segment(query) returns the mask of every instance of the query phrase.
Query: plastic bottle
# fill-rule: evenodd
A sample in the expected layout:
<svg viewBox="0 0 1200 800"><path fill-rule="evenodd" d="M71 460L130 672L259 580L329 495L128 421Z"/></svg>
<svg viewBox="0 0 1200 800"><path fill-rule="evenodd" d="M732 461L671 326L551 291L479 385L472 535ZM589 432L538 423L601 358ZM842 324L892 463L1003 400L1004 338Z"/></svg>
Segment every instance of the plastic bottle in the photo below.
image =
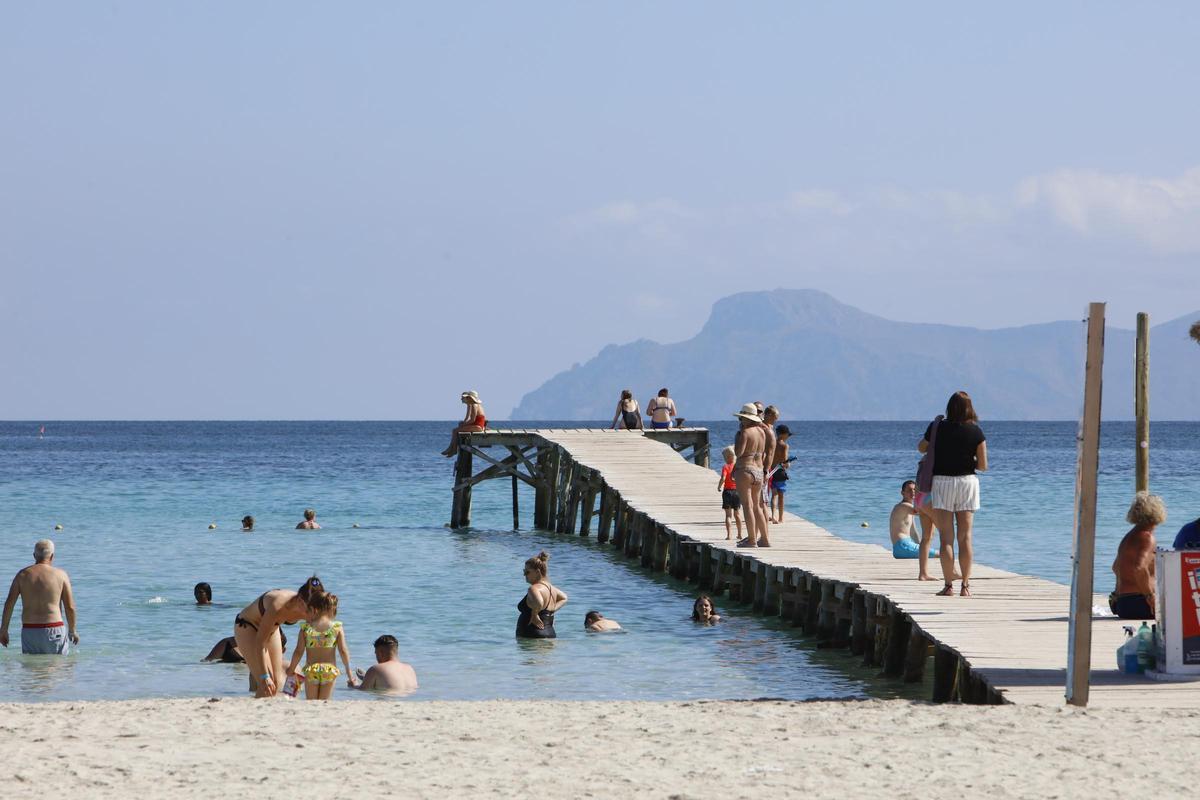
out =
<svg viewBox="0 0 1200 800"><path fill-rule="evenodd" d="M304 678L298 674L292 673L286 678L282 692L291 697L296 697L303 683Z"/></svg>
<svg viewBox="0 0 1200 800"><path fill-rule="evenodd" d="M1147 623L1143 621L1138 631L1137 636L1138 641L1137 650L1138 672L1143 672L1149 669L1153 669L1155 665L1155 659L1153 651L1152 631Z"/></svg>
<svg viewBox="0 0 1200 800"><path fill-rule="evenodd" d="M1138 641L1132 626L1124 626L1125 638L1123 643L1117 650L1118 671L1128 674L1135 674L1139 672L1137 655Z"/></svg>

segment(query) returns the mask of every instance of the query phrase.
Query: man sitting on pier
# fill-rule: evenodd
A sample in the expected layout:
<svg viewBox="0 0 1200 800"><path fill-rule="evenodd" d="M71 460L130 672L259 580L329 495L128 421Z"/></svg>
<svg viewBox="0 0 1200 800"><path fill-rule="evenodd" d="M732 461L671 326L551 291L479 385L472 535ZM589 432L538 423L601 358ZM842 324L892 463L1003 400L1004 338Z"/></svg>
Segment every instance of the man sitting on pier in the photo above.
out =
<svg viewBox="0 0 1200 800"><path fill-rule="evenodd" d="M893 557L897 559L915 559L919 557L920 541L915 522L918 512L914 504L916 489L916 483L910 479L901 484L901 501L894 506L890 515L890 533Z"/></svg>
<svg viewBox="0 0 1200 800"><path fill-rule="evenodd" d="M1127 515L1127 521L1135 525L1121 540L1112 569L1116 576L1116 588L1109 598L1110 609L1121 619L1148 620L1155 618L1155 606L1156 585L1154 556L1155 548L1154 529L1166 519L1166 508L1161 498L1143 491L1137 493Z"/></svg>

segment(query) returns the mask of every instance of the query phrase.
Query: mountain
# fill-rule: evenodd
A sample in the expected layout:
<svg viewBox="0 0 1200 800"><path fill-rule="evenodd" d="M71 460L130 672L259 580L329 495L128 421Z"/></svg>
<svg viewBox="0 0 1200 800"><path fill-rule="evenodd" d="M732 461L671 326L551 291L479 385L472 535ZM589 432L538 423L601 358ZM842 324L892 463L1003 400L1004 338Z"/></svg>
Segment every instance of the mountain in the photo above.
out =
<svg viewBox="0 0 1200 800"><path fill-rule="evenodd" d="M982 418L1018 420L1078 419L1081 407L1086 325L1075 320L993 330L935 324L891 321L853 308L818 290L781 290L736 294L717 301L703 329L692 339L668 345L643 339L626 345L608 345L592 360L556 375L524 396L512 413L512 419L611 419L621 389L630 387L643 405L662 386L669 387L682 415L693 420L724 419L746 402L759 399L779 405L786 420L922 420L941 410L952 390L968 390ZM1187 337L1189 324L1200 317L1199 312L1151 328L1151 416L1158 420L1200 420L1200 348ZM1104 418L1132 419L1134 332L1111 325L1105 331Z"/></svg>

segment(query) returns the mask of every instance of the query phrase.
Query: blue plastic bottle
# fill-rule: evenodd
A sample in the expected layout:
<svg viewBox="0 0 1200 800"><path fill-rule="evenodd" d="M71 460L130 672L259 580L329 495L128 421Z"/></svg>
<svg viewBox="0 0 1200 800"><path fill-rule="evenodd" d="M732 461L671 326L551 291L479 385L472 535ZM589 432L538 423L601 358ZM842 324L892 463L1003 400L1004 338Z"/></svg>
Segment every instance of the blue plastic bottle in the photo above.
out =
<svg viewBox="0 0 1200 800"><path fill-rule="evenodd" d="M1137 655L1138 641L1132 626L1124 626L1125 640L1117 650L1117 663L1119 671L1128 674L1135 674L1139 672Z"/></svg>
<svg viewBox="0 0 1200 800"><path fill-rule="evenodd" d="M1149 669L1153 669L1155 665L1154 649L1151 630L1148 624L1144 620L1136 635L1138 640L1137 651L1138 672L1143 672Z"/></svg>

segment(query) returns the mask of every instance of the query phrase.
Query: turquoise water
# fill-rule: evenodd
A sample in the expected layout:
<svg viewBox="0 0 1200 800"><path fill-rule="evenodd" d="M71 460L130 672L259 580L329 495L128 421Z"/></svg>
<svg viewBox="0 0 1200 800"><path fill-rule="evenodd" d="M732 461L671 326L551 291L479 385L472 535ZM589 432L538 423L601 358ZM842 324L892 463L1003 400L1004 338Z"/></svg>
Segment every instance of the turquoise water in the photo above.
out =
<svg viewBox="0 0 1200 800"><path fill-rule="evenodd" d="M435 453L446 444L445 423L69 423L48 423L43 439L31 423L0 423L0 498L8 532L0 541L0 580L29 563L34 540L49 535L58 542L57 564L70 572L79 604L81 644L73 658L23 658L16 647L0 652L0 700L241 695L246 679L243 666L198 663L218 639L231 634L234 614L267 588L296 587L314 570L338 596L354 663L369 667L373 638L391 632L420 676L418 699L552 698L640 699L857 697L898 692L894 684L876 682L840 654L822 653L786 626L719 602L727 621L709 629L688 621L694 587L648 572L593 541L511 529L510 484L500 480L476 489L472 530L448 531L452 465ZM987 429L994 472L983 478L983 508L977 519L977 555L987 563L1064 581L1069 578L1075 426L1061 423L995 423ZM912 470L923 425L912 423L793 423L796 455L789 508L848 538L882 542L900 480ZM1200 512L1200 493L1192 476L1199 446L1197 424L1167 423L1153 427L1153 488L1164 495L1177 523ZM1097 576L1105 582L1132 484L1132 427L1113 423L1105 427ZM523 560L544 547L551 553L551 579L572 597L558 617L558 641L517 641L513 636ZM592 607L621 622L626 634L584 635L582 617ZM315 507L324 530L304 533L293 528L305 506ZM213 584L216 606L195 607L191 587L200 580ZM714 452L734 434L724 421L713 426ZM241 534L238 521L246 513L259 520L254 534ZM533 497L522 492L523 524L528 526ZM337 697L364 699L342 688Z"/></svg>

